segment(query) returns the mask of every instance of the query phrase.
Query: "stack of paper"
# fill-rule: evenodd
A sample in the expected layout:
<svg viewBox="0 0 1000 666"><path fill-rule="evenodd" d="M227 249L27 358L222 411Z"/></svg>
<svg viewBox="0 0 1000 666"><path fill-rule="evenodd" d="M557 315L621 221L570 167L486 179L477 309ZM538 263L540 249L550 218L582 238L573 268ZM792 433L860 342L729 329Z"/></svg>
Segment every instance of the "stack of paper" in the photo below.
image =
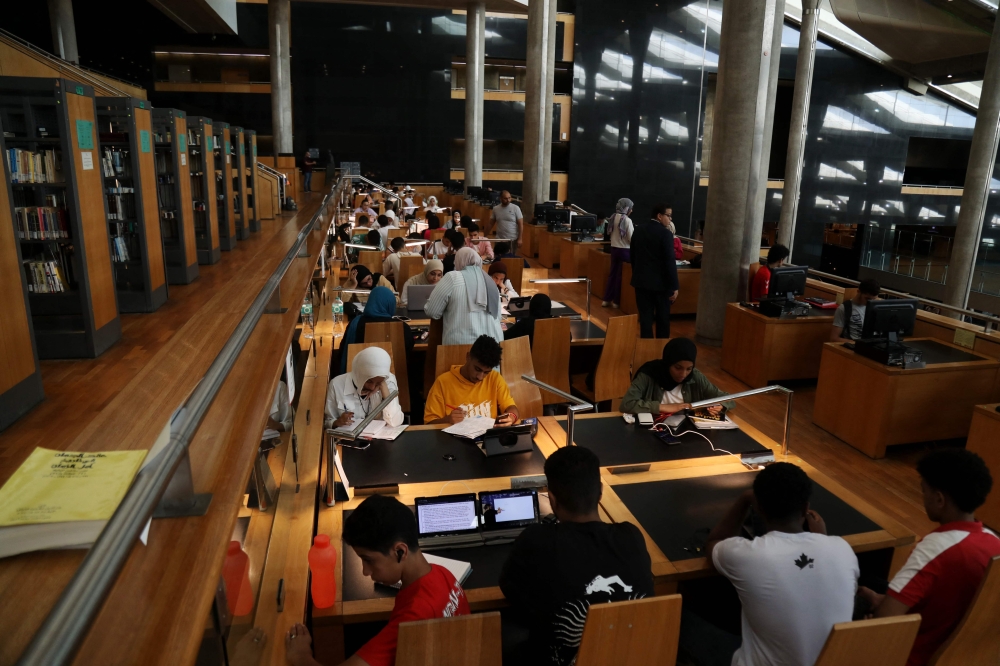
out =
<svg viewBox="0 0 1000 666"><path fill-rule="evenodd" d="M482 435L494 426L495 420L490 417L467 417L462 421L443 430L443 432L469 439L476 439Z"/></svg>
<svg viewBox="0 0 1000 666"><path fill-rule="evenodd" d="M728 416L724 416L718 419L711 419L701 418L693 416L688 417L694 427L701 429L738 429L739 426L728 418Z"/></svg>
<svg viewBox="0 0 1000 666"><path fill-rule="evenodd" d="M392 441L408 428L407 424L403 424L394 427L388 425L382 420L372 420L369 424L359 435L360 439L370 440L374 439Z"/></svg>

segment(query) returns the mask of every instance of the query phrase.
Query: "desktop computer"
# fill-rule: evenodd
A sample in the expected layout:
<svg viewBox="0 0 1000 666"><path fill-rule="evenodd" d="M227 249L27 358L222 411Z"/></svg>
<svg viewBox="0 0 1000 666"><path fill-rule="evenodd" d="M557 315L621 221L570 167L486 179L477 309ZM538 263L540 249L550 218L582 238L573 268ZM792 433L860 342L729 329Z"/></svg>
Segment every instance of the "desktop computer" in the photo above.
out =
<svg viewBox="0 0 1000 666"><path fill-rule="evenodd" d="M570 229L573 233L572 239L575 241L588 241L592 240L597 227L597 219L595 215L584 215L579 214L571 216L571 222Z"/></svg>
<svg viewBox="0 0 1000 666"><path fill-rule="evenodd" d="M785 319L808 315L810 311L810 306L796 301L795 297L804 295L807 273L807 268L802 266L785 266L772 269L769 285L768 296L760 301L759 312L766 316Z"/></svg>
<svg viewBox="0 0 1000 666"><path fill-rule="evenodd" d="M552 232L569 231L571 212L569 209L552 207L545 210L545 220L548 231Z"/></svg>
<svg viewBox="0 0 1000 666"><path fill-rule="evenodd" d="M867 305L861 338L855 343L855 352L860 355L886 365L908 368L920 368L925 367L921 351L903 344L903 336L912 335L916 320L916 313L920 303L915 299L870 300Z"/></svg>

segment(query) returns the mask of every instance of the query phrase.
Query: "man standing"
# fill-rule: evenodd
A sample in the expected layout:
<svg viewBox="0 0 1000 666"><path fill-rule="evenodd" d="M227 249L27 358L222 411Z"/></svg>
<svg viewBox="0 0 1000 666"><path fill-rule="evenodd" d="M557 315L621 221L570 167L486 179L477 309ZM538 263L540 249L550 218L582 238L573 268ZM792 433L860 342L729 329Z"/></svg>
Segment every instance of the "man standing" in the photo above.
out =
<svg viewBox="0 0 1000 666"><path fill-rule="evenodd" d="M520 248L522 244L523 216L519 207L512 203L512 196L508 191L503 190L500 197L501 204L492 209L491 220L498 238L517 240L516 246Z"/></svg>
<svg viewBox="0 0 1000 666"><path fill-rule="evenodd" d="M658 204L652 211L652 220L639 226L634 230L631 241L631 260L633 272L630 285L634 286L639 317L641 338L654 338L652 322L656 322L656 338L670 338L670 307L678 295L678 281L673 236L669 228L672 216L672 208L665 204Z"/></svg>
<svg viewBox="0 0 1000 666"><path fill-rule="evenodd" d="M317 163L315 159L311 156L311 151L307 149L303 162L302 170L304 179L303 188L305 192L311 192L311 181L313 168Z"/></svg>

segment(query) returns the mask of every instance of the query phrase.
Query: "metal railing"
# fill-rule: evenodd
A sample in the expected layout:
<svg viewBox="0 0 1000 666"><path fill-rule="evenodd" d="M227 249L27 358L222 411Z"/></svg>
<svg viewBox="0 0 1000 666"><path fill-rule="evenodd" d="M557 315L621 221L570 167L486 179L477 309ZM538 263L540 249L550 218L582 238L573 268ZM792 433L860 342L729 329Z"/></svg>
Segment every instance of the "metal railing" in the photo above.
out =
<svg viewBox="0 0 1000 666"><path fill-rule="evenodd" d="M532 376L522 374L521 378L526 381L563 398L572 404L568 406L567 413L566 442L566 446L572 445L575 426L575 413L594 409L594 405L582 399L567 393L538 380Z"/></svg>
<svg viewBox="0 0 1000 666"><path fill-rule="evenodd" d="M196 387L175 413L169 424L169 440L152 461L139 472L128 491L44 622L17 663L24 665L46 664L59 665L70 661L113 585L146 524L154 514L168 503L171 515L191 515L183 512L200 498L193 495L188 448L203 419L262 316L268 311L269 304L278 293L280 282L329 206L334 206L334 214L328 220L335 220L336 207L345 186L345 179L340 179L305 226L300 231L294 243L259 293Z"/></svg>
<svg viewBox="0 0 1000 666"><path fill-rule="evenodd" d="M354 179L358 179L365 182L374 187L387 196L392 197L402 202L402 197L397 193L391 191L381 185L362 176L358 175L348 177Z"/></svg>
<svg viewBox="0 0 1000 666"><path fill-rule="evenodd" d="M286 175L281 172L274 169L267 165L258 161L254 163L260 169L270 176L277 179L279 186L279 199L280 205L284 205L287 180Z"/></svg>
<svg viewBox="0 0 1000 666"><path fill-rule="evenodd" d="M771 392L780 392L786 394L786 404L785 419L782 438L782 455L787 457L791 426L791 415L793 391L779 385L773 385L746 391L691 403L691 409L695 409L737 400L744 398Z"/></svg>

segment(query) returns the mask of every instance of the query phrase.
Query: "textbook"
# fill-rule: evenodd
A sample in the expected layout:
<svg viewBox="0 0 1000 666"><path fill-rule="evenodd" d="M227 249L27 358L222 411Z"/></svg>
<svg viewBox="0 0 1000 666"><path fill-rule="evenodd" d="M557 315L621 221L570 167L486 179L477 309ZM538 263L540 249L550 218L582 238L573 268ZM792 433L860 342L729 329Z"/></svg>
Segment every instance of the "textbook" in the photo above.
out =
<svg viewBox="0 0 1000 666"><path fill-rule="evenodd" d="M55 548L87 548L93 543L120 503L147 456L146 450L94 452L55 451L38 447L0 490L0 558L31 551Z"/></svg>

